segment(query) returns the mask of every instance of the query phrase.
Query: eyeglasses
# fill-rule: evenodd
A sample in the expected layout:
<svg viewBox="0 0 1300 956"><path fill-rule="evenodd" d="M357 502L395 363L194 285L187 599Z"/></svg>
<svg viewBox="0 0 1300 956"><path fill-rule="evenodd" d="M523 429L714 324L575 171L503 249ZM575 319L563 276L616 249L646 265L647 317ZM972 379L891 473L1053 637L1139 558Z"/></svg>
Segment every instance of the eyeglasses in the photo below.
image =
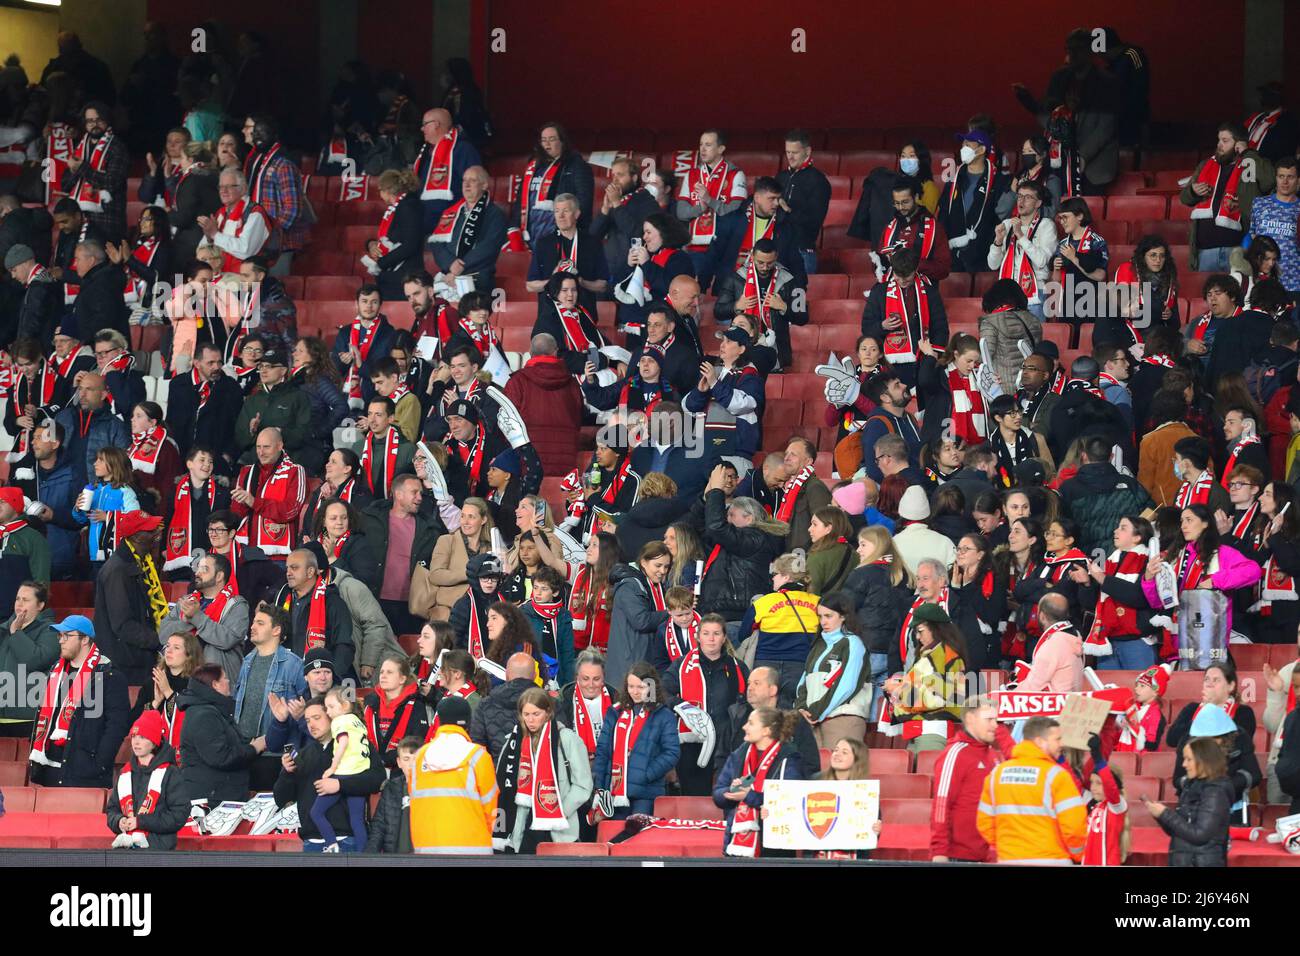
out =
<svg viewBox="0 0 1300 956"><path fill-rule="evenodd" d="M981 549L971 546L959 546L955 549L957 553L964 553L977 552Z"/></svg>
<svg viewBox="0 0 1300 956"><path fill-rule="evenodd" d="M208 529L209 538L215 535L220 535L222 536L232 534L231 530L226 528L211 526Z"/></svg>
<svg viewBox="0 0 1300 956"><path fill-rule="evenodd" d="M107 357L115 354L118 350L114 348L108 349L97 349L93 352L96 357Z"/></svg>
<svg viewBox="0 0 1300 956"><path fill-rule="evenodd" d="M1023 364L1020 368L1022 371L1046 374L1046 369L1033 365L1027 364Z"/></svg>
<svg viewBox="0 0 1300 956"><path fill-rule="evenodd" d="M1242 480L1230 481L1228 487L1233 488L1254 487L1253 483Z"/></svg>

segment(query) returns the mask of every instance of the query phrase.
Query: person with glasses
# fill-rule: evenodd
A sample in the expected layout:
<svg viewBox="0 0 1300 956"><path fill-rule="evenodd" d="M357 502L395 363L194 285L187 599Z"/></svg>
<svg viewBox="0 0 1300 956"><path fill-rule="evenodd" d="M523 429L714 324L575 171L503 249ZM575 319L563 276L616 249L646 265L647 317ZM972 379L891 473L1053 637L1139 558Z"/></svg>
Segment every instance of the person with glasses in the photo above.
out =
<svg viewBox="0 0 1300 956"><path fill-rule="evenodd" d="M1250 465L1237 465L1226 477L1226 484L1233 511L1219 511L1215 513L1216 524L1222 537L1226 541L1252 557L1262 542L1268 519L1260 509L1259 498L1267 482L1265 473Z"/></svg>
<svg viewBox="0 0 1300 956"><path fill-rule="evenodd" d="M1021 423L1041 435L1046 435L1054 411L1061 398L1060 393L1054 386L1053 374L1055 370L1055 362L1046 350L1049 346L1055 351L1054 343L1042 342L1031 355L1023 359L1019 368L1019 374L1015 380L1019 384L1014 396L1024 416Z"/></svg>
<svg viewBox="0 0 1300 956"><path fill-rule="evenodd" d="M950 616L962 634L966 636L967 649L965 663L968 670L976 671L1000 667L1002 655L1001 641L1007 615L1008 589L1007 575L996 567L993 561L989 542L983 535L971 533L961 536L956 548L956 557L949 584Z"/></svg>
<svg viewBox="0 0 1300 956"><path fill-rule="evenodd" d="M146 397L143 375L134 367L134 355L130 352L126 337L117 330L105 329L94 335L93 350L99 373L104 379L107 390L110 411L129 423L130 411Z"/></svg>
<svg viewBox="0 0 1300 956"><path fill-rule="evenodd" d="M172 234L167 210L149 205L140 214L135 234L131 242L106 243L105 250L110 262L125 266L128 273L127 287L124 292L125 300L134 307L133 321L143 323L154 301L156 283L169 279L172 275Z"/></svg>
<svg viewBox="0 0 1300 956"><path fill-rule="evenodd" d="M451 113L441 108L432 108L423 113L420 131L424 141L413 167L419 190L416 194L422 203L426 235L433 232L438 225L443 213L460 195L462 179L468 169L481 165L482 160L476 147L454 123Z"/></svg>
<svg viewBox="0 0 1300 956"><path fill-rule="evenodd" d="M1014 397L1007 395L1002 395L990 401L989 414L994 425L989 438L989 446L997 456L997 472L1005 488L1016 484L1015 476L1017 465L1037 457L1049 462L1053 460L1043 435L1024 426L1025 413ZM1032 356L1025 362L1045 361L1042 357Z"/></svg>
<svg viewBox="0 0 1300 956"><path fill-rule="evenodd" d="M218 190L223 207L213 216L200 216L196 220L205 235L199 247L214 247L222 252L222 273L237 273L240 262L260 253L266 248L275 226L267 210L248 196L249 183L244 173L236 169L223 169L219 175Z"/></svg>
<svg viewBox="0 0 1300 956"><path fill-rule="evenodd" d="M84 135L73 150L60 184L61 189L85 211L87 219L100 228L109 241L122 238L126 232L127 180L130 170L130 157L125 141L116 136L110 125L112 111L102 102L92 101L85 104L82 115Z"/></svg>

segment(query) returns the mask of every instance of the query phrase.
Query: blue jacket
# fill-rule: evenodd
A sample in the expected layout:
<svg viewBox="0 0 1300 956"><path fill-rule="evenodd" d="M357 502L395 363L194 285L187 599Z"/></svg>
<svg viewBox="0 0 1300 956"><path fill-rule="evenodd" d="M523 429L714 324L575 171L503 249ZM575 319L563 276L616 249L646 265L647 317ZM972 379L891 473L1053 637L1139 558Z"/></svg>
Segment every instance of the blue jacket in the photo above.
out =
<svg viewBox="0 0 1300 956"><path fill-rule="evenodd" d="M396 331L381 312L377 320L377 325L371 332L372 343L368 352L368 358L360 367L360 388L364 402L368 402L376 394L370 376L375 365L380 359L388 356L393 348ZM338 329L331 353L335 366L345 383L348 378L349 366L341 362L338 356L347 352L350 346L351 321Z"/></svg>
<svg viewBox="0 0 1300 956"><path fill-rule="evenodd" d="M731 829L738 803L723 796L731 790L732 781L742 776L745 756L750 745L742 742L739 747L728 756L715 780L713 798L716 806L725 810L727 827L724 846L730 841ZM805 779L801 769L798 750L784 741L781 752L777 754L774 764L767 773L765 781L777 779L794 780ZM751 789L744 798L744 802L757 810L763 806L764 794Z"/></svg>
<svg viewBox="0 0 1300 956"><path fill-rule="evenodd" d="M94 486L90 511L121 512L140 510L139 500L133 488L126 486L116 488L105 482L99 480ZM103 541L106 523L90 520L88 512L75 508L72 513L77 524L89 524L88 553L92 561L101 561L107 558L106 550L111 551L114 543ZM105 549L106 542L110 547Z"/></svg>
<svg viewBox="0 0 1300 956"><path fill-rule="evenodd" d="M87 481L87 476L94 476L93 463L98 452L105 447L130 448L131 434L122 419L112 414L105 404L92 415L85 437L81 436L79 425L80 407L70 403L55 416L55 421L64 428L65 444L78 493Z"/></svg>
<svg viewBox="0 0 1300 956"><path fill-rule="evenodd" d="M46 523L47 538L50 549L52 579L62 579L72 572L75 564L80 532L78 523L73 514L73 506L82 486L75 481L74 470L64 450L60 449L55 465L48 473L37 465L36 472L36 498L51 508L54 514L52 520Z"/></svg>
<svg viewBox="0 0 1300 956"><path fill-rule="evenodd" d="M307 689L303 673L303 661L285 646L277 647L267 678L265 689L266 694L274 694L286 700L307 696ZM244 702L245 691L252 661L258 652L254 650L244 657L234 694L234 721L238 724ZM265 698L260 701L260 733L264 736L275 722L274 716Z"/></svg>
<svg viewBox="0 0 1300 956"><path fill-rule="evenodd" d="M732 372L722 375L707 394L699 390L698 386L686 395L682 405L686 411L698 414L709 411L710 400L715 402L735 419L735 451L737 455L750 458L759 450L761 439L761 420L764 412L765 394L763 378L751 370L749 374Z"/></svg>
<svg viewBox="0 0 1300 956"><path fill-rule="evenodd" d="M627 794L630 799L653 799L666 794L664 778L676 765L680 755L680 747L676 714L667 706L657 706L649 715L631 751L627 773ZM597 789L610 789L610 784L615 728L622 711L615 705L605 714L592 770L594 783Z"/></svg>

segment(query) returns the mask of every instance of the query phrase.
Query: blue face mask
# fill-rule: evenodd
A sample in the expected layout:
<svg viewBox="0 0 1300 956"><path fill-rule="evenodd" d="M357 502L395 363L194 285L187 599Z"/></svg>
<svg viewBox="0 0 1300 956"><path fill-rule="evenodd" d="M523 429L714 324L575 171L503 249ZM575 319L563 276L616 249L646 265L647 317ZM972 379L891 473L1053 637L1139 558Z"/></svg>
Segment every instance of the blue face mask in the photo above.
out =
<svg viewBox="0 0 1300 956"><path fill-rule="evenodd" d="M915 175L919 169L919 159L916 157L904 157L900 159L900 170L907 175Z"/></svg>
<svg viewBox="0 0 1300 956"><path fill-rule="evenodd" d="M1173 463L1173 472L1175 477L1181 480L1183 479L1183 474L1180 461L1181 460L1175 459Z"/></svg>

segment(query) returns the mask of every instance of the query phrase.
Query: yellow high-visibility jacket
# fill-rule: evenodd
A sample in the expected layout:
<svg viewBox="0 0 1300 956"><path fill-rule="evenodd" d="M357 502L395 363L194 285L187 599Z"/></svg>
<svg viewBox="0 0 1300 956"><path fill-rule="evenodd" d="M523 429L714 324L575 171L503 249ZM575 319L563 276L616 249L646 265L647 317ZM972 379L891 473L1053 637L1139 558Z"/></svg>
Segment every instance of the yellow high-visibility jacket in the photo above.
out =
<svg viewBox="0 0 1300 956"><path fill-rule="evenodd" d="M1011 760L999 764L987 777L977 815L977 826L981 835L995 851L999 862L1029 864L1067 864L1082 861L1087 835L1087 804L1068 770L1060 766L1032 741L1023 741L1014 748Z"/></svg>
<svg viewBox="0 0 1300 956"><path fill-rule="evenodd" d="M463 728L454 725L440 727L436 736L416 754L410 797L410 827L414 853L491 855L492 851L492 831L498 796L495 769L487 750L471 741Z"/></svg>

